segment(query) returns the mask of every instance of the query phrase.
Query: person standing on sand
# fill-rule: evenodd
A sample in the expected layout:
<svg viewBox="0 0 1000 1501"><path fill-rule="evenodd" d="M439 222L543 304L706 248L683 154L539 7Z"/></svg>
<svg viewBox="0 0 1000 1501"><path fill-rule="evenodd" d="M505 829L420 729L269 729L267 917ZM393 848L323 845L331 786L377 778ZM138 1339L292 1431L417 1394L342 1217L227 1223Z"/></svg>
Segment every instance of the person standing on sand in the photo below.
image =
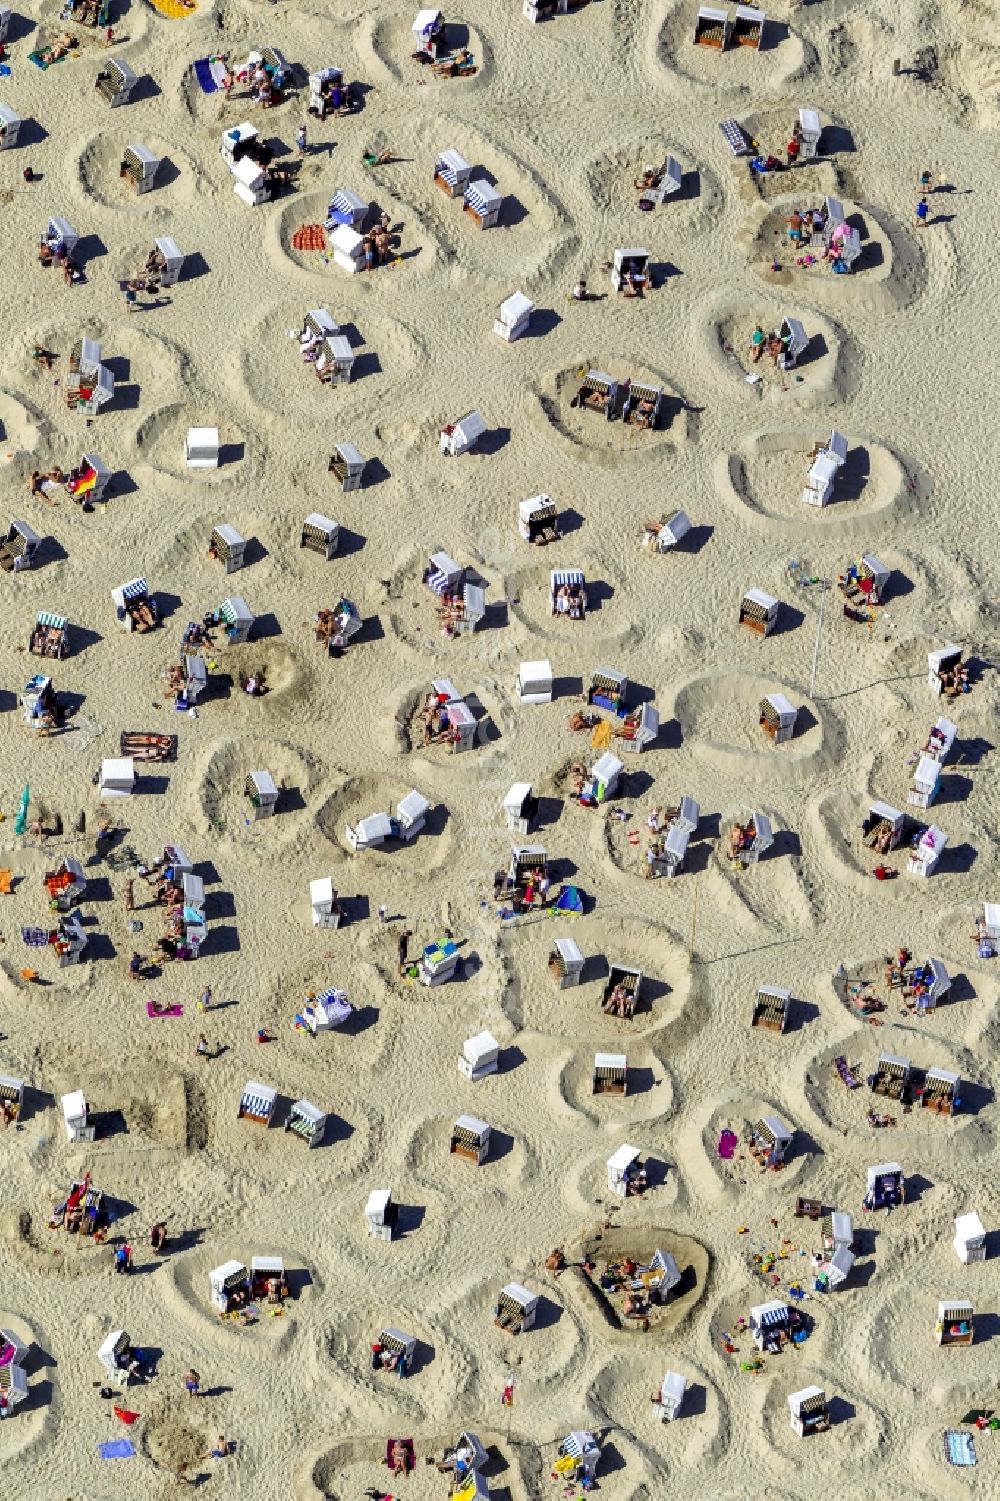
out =
<svg viewBox="0 0 1000 1501"><path fill-rule="evenodd" d="M300 158L304 158L307 151L307 131L304 123L298 127L296 138L297 149Z"/></svg>
<svg viewBox="0 0 1000 1501"><path fill-rule="evenodd" d="M388 907L383 903L378 907L378 920L381 925L385 925L388 919Z"/></svg>
<svg viewBox="0 0 1000 1501"><path fill-rule="evenodd" d="M196 1056L207 1061L209 1054L209 1049L207 1041L203 1033L199 1038L196 1047Z"/></svg>
<svg viewBox="0 0 1000 1501"><path fill-rule="evenodd" d="M212 1000L212 987L206 986L201 993L200 999L196 1004L196 1009L202 1012L204 1012L210 1009Z"/></svg>
<svg viewBox="0 0 1000 1501"><path fill-rule="evenodd" d="M925 227L927 223L929 211L929 207L926 196L922 196L916 206L915 213L915 223L916 227Z"/></svg>

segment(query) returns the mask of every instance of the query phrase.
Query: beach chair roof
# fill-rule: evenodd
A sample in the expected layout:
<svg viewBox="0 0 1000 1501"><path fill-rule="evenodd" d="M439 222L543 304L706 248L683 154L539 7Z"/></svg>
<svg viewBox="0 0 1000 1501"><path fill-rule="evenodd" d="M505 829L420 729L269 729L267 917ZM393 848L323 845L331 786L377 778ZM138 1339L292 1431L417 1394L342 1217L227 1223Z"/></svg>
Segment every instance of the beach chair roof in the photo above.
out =
<svg viewBox="0 0 1000 1501"><path fill-rule="evenodd" d="M871 803L869 809L870 815L880 819L885 819L895 825L903 820L905 814L882 801L878 800Z"/></svg>
<svg viewBox="0 0 1000 1501"><path fill-rule="evenodd" d="M474 1064L482 1060L487 1060L491 1055L496 1056L499 1050L499 1046L496 1040L488 1030L484 1031L466 1040L463 1046L463 1054L467 1061Z"/></svg>
<svg viewBox="0 0 1000 1501"><path fill-rule="evenodd" d="M789 716L794 719L798 712L786 696L780 693L766 694L766 700L782 718Z"/></svg>
<svg viewBox="0 0 1000 1501"><path fill-rule="evenodd" d="M685 1393L687 1384L686 1379L682 1374L669 1370L664 1376L661 1386L661 1399L667 1403L680 1401Z"/></svg>
<svg viewBox="0 0 1000 1501"><path fill-rule="evenodd" d="M622 1174L634 1163L639 1160L640 1150L627 1143L617 1149L607 1161L608 1169Z"/></svg>
<svg viewBox="0 0 1000 1501"><path fill-rule="evenodd" d="M825 1392L815 1385L811 1385L788 1396L788 1405L793 1415L797 1416L803 1411L812 1411L825 1404Z"/></svg>
<svg viewBox="0 0 1000 1501"><path fill-rule="evenodd" d="M318 513L310 513L304 520L304 527L312 527L330 536L339 531L339 524L329 518Z"/></svg>
<svg viewBox="0 0 1000 1501"><path fill-rule="evenodd" d="M147 166L157 166L161 159L146 147L136 144L131 144L125 149L141 164Z"/></svg>
<svg viewBox="0 0 1000 1501"><path fill-rule="evenodd" d="M421 9L418 13L411 30L421 33L434 28L441 19L441 11L434 9Z"/></svg>
<svg viewBox="0 0 1000 1501"><path fill-rule="evenodd" d="M853 1240L854 1229L852 1215L841 1211L833 1211L829 1217L829 1232L835 1242L849 1245Z"/></svg>
<svg viewBox="0 0 1000 1501"><path fill-rule="evenodd" d="M502 321L512 325L533 312L535 305L526 295L518 291L509 296L499 307L499 315Z"/></svg>
<svg viewBox="0 0 1000 1501"><path fill-rule="evenodd" d="M561 1451L572 1458L580 1458L599 1451L599 1446L593 1434L588 1431L576 1430L567 1435L560 1446Z"/></svg>
<svg viewBox="0 0 1000 1501"><path fill-rule="evenodd" d="M62 630L66 628L68 622L66 617L47 611L39 611L36 617L36 624L46 627L58 630Z"/></svg>
<svg viewBox="0 0 1000 1501"><path fill-rule="evenodd" d="M251 1273L260 1274L281 1275L284 1271L284 1262L281 1256L256 1256L251 1259Z"/></svg>
<svg viewBox="0 0 1000 1501"><path fill-rule="evenodd" d="M585 585L585 573L579 569L550 570L550 589L552 593L562 586L579 587Z"/></svg>
<svg viewBox="0 0 1000 1501"><path fill-rule="evenodd" d="M675 821L668 830L664 845L665 853L678 863L683 860L689 844L692 831L687 827Z"/></svg>
<svg viewBox="0 0 1000 1501"><path fill-rule="evenodd" d="M326 1118L326 1114L313 1104L305 1099L300 1099L292 1103L289 1114L310 1122L315 1126L321 1124Z"/></svg>
<svg viewBox="0 0 1000 1501"><path fill-rule="evenodd" d="M928 654L928 665L931 670L938 671L953 664L953 663L961 660L963 648L956 644L950 643Z"/></svg>
<svg viewBox="0 0 1000 1501"><path fill-rule="evenodd" d="M379 813L363 817L355 827L359 842L369 843L391 837L392 831L392 821L387 813Z"/></svg>
<svg viewBox="0 0 1000 1501"><path fill-rule="evenodd" d="M329 66L310 73L308 79L310 86L318 86L326 83L339 81L343 76L342 70L333 66Z"/></svg>
<svg viewBox="0 0 1000 1501"><path fill-rule="evenodd" d="M616 267L622 260L629 259L648 259L650 253L648 249L643 247L623 247L615 250L614 254Z"/></svg>
<svg viewBox="0 0 1000 1501"><path fill-rule="evenodd" d="M256 618L244 598L239 595L225 599L220 606L219 612L224 622L229 625L251 622Z"/></svg>
<svg viewBox="0 0 1000 1501"><path fill-rule="evenodd" d="M468 442L473 442L485 433L487 429L487 425L479 410L473 410L455 424L456 431L461 433Z"/></svg>
<svg viewBox="0 0 1000 1501"><path fill-rule="evenodd" d="M87 1109L84 1091L80 1089L69 1093L63 1096L61 1102L65 1121L83 1120L87 1118Z"/></svg>
<svg viewBox="0 0 1000 1501"><path fill-rule="evenodd" d="M564 961L571 964L583 964L584 957L577 943L571 938L558 938L553 941L553 947Z"/></svg>
<svg viewBox="0 0 1000 1501"><path fill-rule="evenodd" d="M266 771L254 771L249 773L249 777L258 793L263 796L277 797L278 789L271 774Z"/></svg>
<svg viewBox="0 0 1000 1501"><path fill-rule="evenodd" d="M469 182L465 192L465 201L475 208L482 210L490 210L495 206L499 206L502 201L502 196L496 188L484 179L480 178Z"/></svg>
<svg viewBox="0 0 1000 1501"><path fill-rule="evenodd" d="M134 83L138 77L126 61L117 57L112 62L108 64L109 68L116 70L122 83Z"/></svg>
<svg viewBox="0 0 1000 1501"><path fill-rule="evenodd" d="M366 1203L365 1212L366 1216L379 1217L384 1215L391 1202L391 1189L378 1189L370 1192Z"/></svg>
<svg viewBox="0 0 1000 1501"><path fill-rule="evenodd" d="M552 672L551 663L546 659L521 662L519 670L519 677L523 683L552 683Z"/></svg>
<svg viewBox="0 0 1000 1501"><path fill-rule="evenodd" d="M520 520L527 521L539 512L550 512L555 515L555 506L549 495L541 494L519 502L518 508Z"/></svg>
<svg viewBox="0 0 1000 1501"><path fill-rule="evenodd" d="M412 789L397 805L397 814L400 819L415 821L426 814L430 806L429 801L418 790Z"/></svg>
<svg viewBox="0 0 1000 1501"><path fill-rule="evenodd" d="M885 1162L871 1166L867 1170L867 1179L868 1187L871 1188L876 1180L881 1177L893 1176L902 1178L903 1170L898 1162Z"/></svg>
<svg viewBox="0 0 1000 1501"><path fill-rule="evenodd" d="M938 761L930 756L922 753L913 774L913 781L918 788L926 788L931 789L936 786L940 778L940 765Z"/></svg>
<svg viewBox="0 0 1000 1501"><path fill-rule="evenodd" d="M210 1272L210 1280L213 1285L224 1287L237 1281L245 1279L248 1275L248 1269L243 1263L235 1259L230 1259Z"/></svg>
<svg viewBox="0 0 1000 1501"><path fill-rule="evenodd" d="M971 1211L956 1217L955 1222L956 1238L960 1240L970 1240L984 1237L985 1233L980 1217L977 1212Z"/></svg>
<svg viewBox="0 0 1000 1501"><path fill-rule="evenodd" d="M364 466L365 462L364 457L354 444L347 442L339 442L334 445L336 451L348 466Z"/></svg>
<svg viewBox="0 0 1000 1501"><path fill-rule="evenodd" d="M233 163L231 170L236 179L250 189L256 189L264 179L264 169L248 154Z"/></svg>
<svg viewBox="0 0 1000 1501"><path fill-rule="evenodd" d="M625 1071L627 1068L627 1055L623 1055L603 1053L596 1053L594 1060L594 1070Z"/></svg>
<svg viewBox="0 0 1000 1501"><path fill-rule="evenodd" d="M467 1114L462 1114L455 1120L455 1128L470 1132L475 1136L481 1139L490 1133L491 1128L488 1124L480 1119Z"/></svg>
<svg viewBox="0 0 1000 1501"><path fill-rule="evenodd" d="M778 607L778 600L758 588L749 588L744 593L744 602L755 603L769 614Z"/></svg>
<svg viewBox="0 0 1000 1501"><path fill-rule="evenodd" d="M591 389L603 393L607 392L618 385L617 380L605 372L592 367L587 371L584 381L584 389Z"/></svg>
<svg viewBox="0 0 1000 1501"><path fill-rule="evenodd" d="M342 188L335 192L330 205L331 210L343 212L348 211L355 213L362 210L367 210L368 205L362 197L350 189Z"/></svg>
<svg viewBox="0 0 1000 1501"><path fill-rule="evenodd" d="M691 529L691 522L684 509L679 509L664 518L661 529L666 532L673 542L679 542Z"/></svg>
<svg viewBox="0 0 1000 1501"><path fill-rule="evenodd" d="M511 1282L503 1287L502 1292L528 1310L537 1304L539 1298L519 1283Z"/></svg>
<svg viewBox="0 0 1000 1501"><path fill-rule="evenodd" d="M772 1115L763 1115L760 1124L764 1126L775 1142L790 1142L792 1138L792 1132L779 1117Z"/></svg>
<svg viewBox="0 0 1000 1501"><path fill-rule="evenodd" d="M123 1329L117 1329L111 1331L105 1338L98 1351L98 1358L102 1360L112 1360L129 1342L127 1332Z"/></svg>
<svg viewBox="0 0 1000 1501"><path fill-rule="evenodd" d="M866 554L861 556L861 562L871 576L882 579L888 579L892 570L884 564L873 554Z"/></svg>
<svg viewBox="0 0 1000 1501"><path fill-rule="evenodd" d="M957 1089L961 1082L961 1076L955 1072L936 1067L926 1069L925 1079L938 1081L948 1086L953 1090Z"/></svg>
<svg viewBox="0 0 1000 1501"><path fill-rule="evenodd" d="M348 225L339 225L329 234L329 241L332 248L353 257L356 253L365 243L364 236Z"/></svg>
<svg viewBox="0 0 1000 1501"><path fill-rule="evenodd" d="M757 988L757 997L766 997L779 1000L787 1005L791 998L791 991L780 987L764 984L760 984Z"/></svg>
<svg viewBox="0 0 1000 1501"><path fill-rule="evenodd" d="M101 783L122 781L124 782L134 782L134 758L107 758L102 760L100 778Z"/></svg>
<svg viewBox="0 0 1000 1501"><path fill-rule="evenodd" d="M20 117L7 105L0 103L0 123L7 127L19 123ZM0 6L0 15L3 15L3 8Z"/></svg>
<svg viewBox="0 0 1000 1501"><path fill-rule="evenodd" d="M22 1098L25 1086L24 1081L10 1076L0 1075L0 1099L13 1100L18 1100Z"/></svg>
<svg viewBox="0 0 1000 1501"><path fill-rule="evenodd" d="M621 774L624 769L624 765L622 761L610 752L604 752L597 761L592 768L592 776L601 783L608 783Z"/></svg>
<svg viewBox="0 0 1000 1501"><path fill-rule="evenodd" d="M972 1301L965 1299L950 1299L938 1302L938 1319L943 1321L952 1319L957 1316L964 1317L971 1317L974 1310Z"/></svg>
<svg viewBox="0 0 1000 1501"><path fill-rule="evenodd" d="M799 107L799 123L803 133L819 135L821 131L821 124L818 111L811 107Z"/></svg>
<svg viewBox="0 0 1000 1501"><path fill-rule="evenodd" d="M448 148L438 153L437 164L446 166L458 175L471 173L471 166L458 151L452 148Z"/></svg>
<svg viewBox="0 0 1000 1501"><path fill-rule="evenodd" d="M787 1304L778 1298L763 1304L752 1307L750 1311L750 1320L758 1327L766 1328L787 1322L790 1314L790 1310Z"/></svg>
<svg viewBox="0 0 1000 1501"><path fill-rule="evenodd" d="M277 1097L277 1088L250 1079L244 1087L242 1099L251 1098L269 1105L273 1105Z"/></svg>
<svg viewBox="0 0 1000 1501"><path fill-rule="evenodd" d="M532 783L516 783L510 789L503 799L503 806L505 810L516 814L520 814L526 801L532 797Z"/></svg>
<svg viewBox="0 0 1000 1501"><path fill-rule="evenodd" d="M928 853L940 854L948 843L948 836L939 828L935 825L931 825L921 834L919 842L919 848Z"/></svg>

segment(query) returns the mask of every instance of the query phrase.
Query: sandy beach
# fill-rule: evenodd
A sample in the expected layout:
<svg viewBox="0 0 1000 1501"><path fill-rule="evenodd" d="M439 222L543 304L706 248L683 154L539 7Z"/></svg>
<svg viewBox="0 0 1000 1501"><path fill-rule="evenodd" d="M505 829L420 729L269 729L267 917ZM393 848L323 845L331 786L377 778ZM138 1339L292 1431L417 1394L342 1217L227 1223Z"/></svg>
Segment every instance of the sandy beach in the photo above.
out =
<svg viewBox="0 0 1000 1501"><path fill-rule="evenodd" d="M655 1501L708 1484L719 1501L982 1497L1000 1488L1000 1434L961 1420L999 1410L1000 1200L996 1171L1000 964L975 937L976 915L1000 899L994 377L1000 45L987 3L772 0L761 49L694 46L696 0L597 0L534 26L510 0L447 13L447 48L469 48L473 72L450 78L413 59L415 6L207 0L175 19L138 0L112 6L114 33L60 19L61 0L19 0L9 24L0 90L22 133L0 156L4 369L0 377L0 542L17 520L41 539L31 567L6 569L0 592L0 992L0 1074L26 1085L20 1118L0 1130L0 1325L22 1348L28 1396L0 1424L4 1493L47 1501L156 1501L194 1486L255 1501L445 1500L454 1474L433 1464L469 1430L480 1436L492 1501L581 1497L553 1467L568 1433L591 1432L602 1449L594 1493L613 1501ZM602 748L570 723L602 668L627 677L629 708L654 704L660 728L607 800L584 806L571 794ZM389 218L391 261L354 277L299 237L344 189ZM184 850L203 886L206 935L196 962L155 960L166 914L144 874L170 846ZM234 193L222 135L246 120L293 171L292 187L254 207ZM249 642L227 642L224 610L201 653L209 681L192 714L166 692L185 632L239 596L256 618ZM204 93L192 63L274 47L292 68L285 95L265 111L243 84ZM282 1257L288 1297L246 1322L212 1306L212 1270ZM582 911L514 910L497 879L520 843L544 848L553 890L578 889ZM849 275L791 245L787 221L834 199L862 247ZM23 937L56 924L44 878L67 859L84 867L79 964ZM656 428L606 419L577 399L589 370L663 392ZM426 573L442 551L486 591L476 631L445 635ZM718 129L728 119L781 162L800 108L818 111L824 150L792 169L755 174ZM671 1255L681 1279L665 1303L630 1319L604 1265ZM436 159L455 150L504 197L498 225L484 230L433 182ZM301 356L300 333L309 310L326 308L351 345L352 380L329 386ZM690 797L699 813L677 878L647 879L651 816ZM854 1217L853 1266L842 1287L819 1289L821 1222L795 1213L798 1198ZM425 741L421 708L438 680L450 681L478 723L470 751ZM122 755L122 731L177 737L174 758L136 764L133 796L101 798L100 766ZM416 838L355 850L347 833L417 790L429 807ZM801 1312L809 1338L759 1358L743 1319L774 1298ZM97 339L115 392L93 415L70 406L72 351ZM49 1223L86 1172L112 1212L103 1243ZM957 727L930 809L908 801L920 752L941 715ZM950 983L936 1008L885 980L898 951L941 964ZM90 455L113 473L94 505L31 478ZM127 303L124 288L164 236L185 254L181 279ZM321 120L307 112L310 74L335 64L353 86L356 109ZM148 1375L109 1397L98 1348L123 1328ZM846 445L829 505L802 503L813 456L837 433ZM38 241L54 217L76 230L77 284L38 260ZM354 1008L345 1025L314 1034L295 1023L309 995L337 988ZM160 622L144 633L123 630L112 591L145 578ZM907 1194L891 1214L863 1208L869 1167L898 1162ZM500 1290L514 1282L538 1297L535 1324L515 1337L494 1321ZM829 1430L800 1441L786 1399L811 1385L827 1394ZM518 535L519 502L551 496L561 536L542 548ZM316 616L346 598L363 624L338 655L316 639ZM961 646L969 691L937 697L928 680L928 653ZM902 843L884 856L863 842L862 823L878 801L904 815ZM416 1340L406 1379L373 1368L371 1345L392 1328ZM882 1053L912 1065L913 1105L870 1093ZM33 674L51 675L61 724L38 731L21 702ZM971 1347L938 1347L938 1303L975 1305ZM774 837L756 865L729 858L731 829L763 815ZM762 1170L749 1149L765 1115L792 1133L780 1170ZM466 1041L487 1030L499 1047L498 1070L473 1083L457 1067ZM643 1194L614 1194L606 1162L627 1143L647 1166ZM527 335L508 344L492 331L499 305L519 290L535 305ZM553 612L550 569L586 575L586 618ZM673 156L682 188L645 213L634 182ZM612 290L615 249L649 252L644 296ZM477 409L487 429L471 453L444 456L439 431ZM750 347L791 319L807 341L789 368ZM508 829L502 802L514 783L531 784L539 812L529 835ZM459 945L455 976L430 987L408 968L446 940ZM947 1116L920 1103L932 1069L960 1076L961 1107ZM601 1008L615 966L643 977L631 1019ZM573 939L585 961L579 985L559 989L548 962L556 939ZM449 1150L461 1114L492 1128L481 1166ZM39 612L68 619L66 657L28 651ZM776 744L761 729L761 701L776 694L797 710L794 735ZM790 993L784 1032L751 1026L759 986ZM873 555L889 575L880 605L838 583ZM911 844L932 823L948 842L927 880L909 871ZM643 527L682 508L692 527L678 547L651 551ZM961 1262L954 1218L975 1211L986 1229L986 1260ZM94 89L98 71L120 60L139 80L120 109ZM220 465L196 471L184 459L189 428L218 429ZM126 148L141 144L161 161L149 193L119 175ZM628 1093L593 1093L595 1054L626 1055ZM329 877L344 910L339 927L314 925L309 884ZM399 1208L392 1241L369 1236L364 1206L382 1188ZM318 1149L280 1125L299 1100L327 1117ZM747 589L779 601L766 638L738 624ZM361 488L346 492L327 466L338 442L367 460ZM229 575L209 544L223 522L247 542L243 568ZM270 1128L238 1116L248 1081L277 1092ZM521 702L519 667L549 661L552 702ZM280 791L276 815L255 820L245 783L265 770ZM311 513L340 524L332 559L299 544ZM82 1089L96 1139L69 1141L62 1099ZM670 1370L687 1382L675 1422L650 1400ZM385 1468L387 1441L412 1438L416 1464L404 1481ZM974 1435L976 1468L946 1463L944 1433ZM66 29L78 44L45 69L31 60ZM926 224L914 221L922 171L933 174ZM127 1238L134 1266L117 1276L114 1251Z"/></svg>

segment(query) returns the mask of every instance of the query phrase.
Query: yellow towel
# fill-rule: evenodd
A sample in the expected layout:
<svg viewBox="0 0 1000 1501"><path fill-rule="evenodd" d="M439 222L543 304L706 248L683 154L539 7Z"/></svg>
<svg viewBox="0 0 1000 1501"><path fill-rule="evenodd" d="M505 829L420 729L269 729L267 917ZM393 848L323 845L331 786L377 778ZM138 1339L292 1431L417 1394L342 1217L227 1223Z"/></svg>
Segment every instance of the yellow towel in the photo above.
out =
<svg viewBox="0 0 1000 1501"><path fill-rule="evenodd" d="M612 727L609 721L602 720L594 727L591 737L591 744L594 749L606 749L610 746L612 739Z"/></svg>
<svg viewBox="0 0 1000 1501"><path fill-rule="evenodd" d="M150 4L159 14L168 19L180 19L193 14L195 7L183 5L177 0L150 0Z"/></svg>

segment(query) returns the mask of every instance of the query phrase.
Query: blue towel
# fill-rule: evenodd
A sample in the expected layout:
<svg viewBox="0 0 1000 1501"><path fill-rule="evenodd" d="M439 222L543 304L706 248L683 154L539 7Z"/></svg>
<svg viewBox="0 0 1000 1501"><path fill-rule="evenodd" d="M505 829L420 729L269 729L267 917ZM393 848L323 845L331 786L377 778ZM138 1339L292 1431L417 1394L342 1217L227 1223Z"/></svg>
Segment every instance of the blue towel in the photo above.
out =
<svg viewBox="0 0 1000 1501"><path fill-rule="evenodd" d="M129 1439L118 1439L97 1444L100 1457L105 1460L119 1458L134 1457L137 1451Z"/></svg>
<svg viewBox="0 0 1000 1501"><path fill-rule="evenodd" d="M944 1433L945 1456L948 1462L953 1465L963 1467L975 1466L977 1461L974 1440L972 1435L958 1430L949 1430Z"/></svg>
<svg viewBox="0 0 1000 1501"><path fill-rule="evenodd" d="M212 75L210 59L206 57L195 60L193 66L196 78L203 92L209 94L218 91L218 86Z"/></svg>

